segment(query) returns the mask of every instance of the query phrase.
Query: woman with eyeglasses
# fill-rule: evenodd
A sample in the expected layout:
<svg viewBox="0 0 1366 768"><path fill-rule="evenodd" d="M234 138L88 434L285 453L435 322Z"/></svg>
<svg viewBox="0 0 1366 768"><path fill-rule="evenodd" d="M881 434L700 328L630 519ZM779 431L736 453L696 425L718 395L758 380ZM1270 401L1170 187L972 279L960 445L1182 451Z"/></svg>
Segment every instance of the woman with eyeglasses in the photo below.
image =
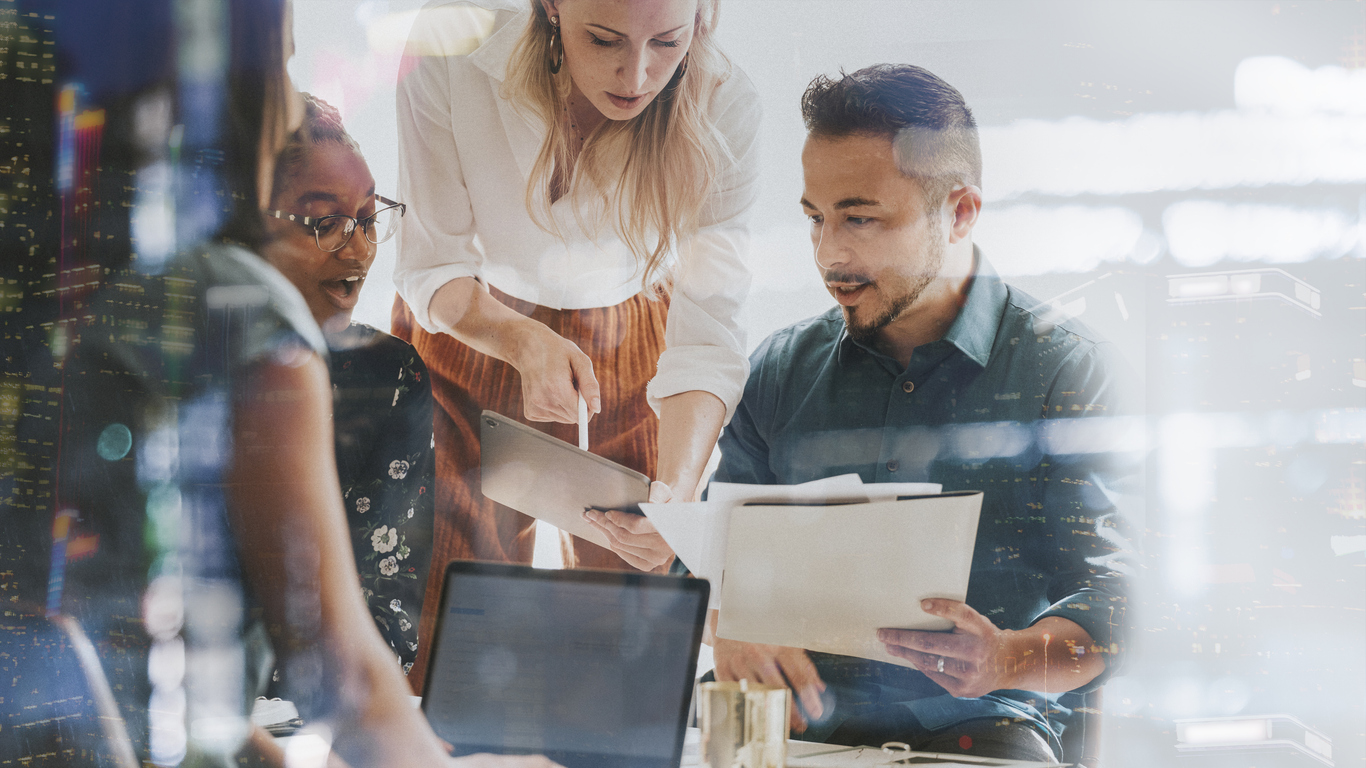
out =
<svg viewBox="0 0 1366 768"><path fill-rule="evenodd" d="M304 93L304 123L289 139L277 160L266 227L270 236L261 254L299 289L329 346L328 366L333 392L333 427L338 476L364 599L376 626L406 673L416 658L419 643L418 624L430 561L433 506L432 400L426 368L410 344L350 319L376 254L376 246L392 236L407 207L376 194L374 180L356 141L346 132L337 109ZM276 670L277 689L289 688L279 677L289 672Z"/></svg>
<svg viewBox="0 0 1366 768"><path fill-rule="evenodd" d="M400 194L413 207L399 234L393 333L412 341L433 374L439 489L433 575L453 557L530 562L535 520L488 501L479 492L479 411L496 410L574 443L579 395L591 411L590 450L653 477L652 500L692 500L721 428L739 399L747 371L744 340L737 316L748 290L748 211L756 194L759 105L752 83L725 59L714 39L718 0L478 0L471 4L432 0L414 23L398 91ZM611 553L577 538L564 546L567 566L658 569L673 555L645 518L587 512L615 544ZM431 579L427 599L434 605L440 579Z"/></svg>

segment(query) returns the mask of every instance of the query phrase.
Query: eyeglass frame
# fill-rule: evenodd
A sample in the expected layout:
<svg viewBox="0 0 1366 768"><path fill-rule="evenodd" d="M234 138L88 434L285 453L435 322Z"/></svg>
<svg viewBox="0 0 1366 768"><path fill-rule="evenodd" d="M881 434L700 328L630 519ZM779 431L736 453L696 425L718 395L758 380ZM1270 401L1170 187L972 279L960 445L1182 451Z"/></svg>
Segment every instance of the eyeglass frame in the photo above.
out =
<svg viewBox="0 0 1366 768"><path fill-rule="evenodd" d="M331 214L320 217L309 217L292 214L279 210L264 210L265 214L278 219L294 222L312 230L314 235L315 245L321 250L327 253L334 253L346 248L356 229L360 228L366 232L366 240L372 244L377 245L389 239L377 242L370 237L369 230L377 216L386 211L397 208L400 220L406 212L407 205L376 194L374 200L385 205L369 216L360 219L344 214ZM318 227L324 221L338 218L350 219L353 223L343 242L337 248L329 250L321 245Z"/></svg>

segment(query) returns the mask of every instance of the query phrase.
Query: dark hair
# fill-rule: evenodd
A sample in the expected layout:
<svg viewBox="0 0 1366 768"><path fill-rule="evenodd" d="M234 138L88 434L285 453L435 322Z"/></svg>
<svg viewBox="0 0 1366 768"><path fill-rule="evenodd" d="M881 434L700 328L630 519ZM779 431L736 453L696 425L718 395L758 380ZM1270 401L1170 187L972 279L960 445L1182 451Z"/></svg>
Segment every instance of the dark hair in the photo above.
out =
<svg viewBox="0 0 1366 768"><path fill-rule="evenodd" d="M291 134L276 160L274 179L274 190L280 189L286 176L295 172L304 162L310 149L317 144L334 143L350 148L360 155L360 146L344 127L338 109L310 93L302 93L304 108L304 118L300 127Z"/></svg>
<svg viewBox="0 0 1366 768"><path fill-rule="evenodd" d="M230 30L228 69L226 79L226 103L222 111L221 133L216 142L224 153L220 181L225 190L229 209L224 225L216 232L219 238L238 242L257 251L266 238L261 215L262 201L258 200L257 177L263 136L281 137L287 128L289 87L285 66L285 38L288 6L285 0L235 0L227 4Z"/></svg>
<svg viewBox="0 0 1366 768"><path fill-rule="evenodd" d="M897 163L902 173L920 182L929 208L937 208L955 186L966 183L981 187L981 156L976 123L961 93L939 77L921 67L902 64L878 64L835 79L820 75L810 83L802 98L802 116L809 134L833 138L865 133L891 138Z"/></svg>

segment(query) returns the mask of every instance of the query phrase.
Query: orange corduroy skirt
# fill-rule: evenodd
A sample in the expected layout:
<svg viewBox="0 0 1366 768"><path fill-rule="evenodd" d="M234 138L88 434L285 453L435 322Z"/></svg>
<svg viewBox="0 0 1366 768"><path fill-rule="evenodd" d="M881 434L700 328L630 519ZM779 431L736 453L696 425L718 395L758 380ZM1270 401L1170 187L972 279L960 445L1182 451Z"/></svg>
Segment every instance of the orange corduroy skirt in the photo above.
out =
<svg viewBox="0 0 1366 768"><path fill-rule="evenodd" d="M409 678L415 689L420 688L425 675L445 567L452 559L530 563L534 547L535 519L484 498L480 491L479 414L491 409L572 444L577 442L577 425L526 421L523 411L520 375L511 365L479 352L444 333L431 334L416 323L407 304L397 297L392 314L392 334L412 344L428 369L434 398L434 434L436 458L435 519L432 557L419 631L421 646ZM646 401L646 385L654 375L664 344L668 297L639 294L616 306L575 310L557 310L522 301L490 287L491 294L508 307L543 324L575 344L591 358L601 390L603 409L589 424L590 451L654 478L658 449L658 420ZM631 569L617 554L579 538L564 535L561 546L566 567Z"/></svg>

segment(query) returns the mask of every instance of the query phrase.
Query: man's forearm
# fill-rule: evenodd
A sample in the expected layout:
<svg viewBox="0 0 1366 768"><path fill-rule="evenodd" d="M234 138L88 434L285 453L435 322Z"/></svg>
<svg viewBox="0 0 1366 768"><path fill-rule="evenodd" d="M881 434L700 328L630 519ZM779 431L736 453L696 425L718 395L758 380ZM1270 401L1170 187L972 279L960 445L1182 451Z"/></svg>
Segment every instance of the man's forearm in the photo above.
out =
<svg viewBox="0 0 1366 768"><path fill-rule="evenodd" d="M1060 693L1076 689L1092 681L1104 671L1103 650L1094 644L1089 634L1079 625L1062 617L1048 616L1027 629L1007 633L1006 644L997 660L1009 688L1050 693Z"/></svg>

